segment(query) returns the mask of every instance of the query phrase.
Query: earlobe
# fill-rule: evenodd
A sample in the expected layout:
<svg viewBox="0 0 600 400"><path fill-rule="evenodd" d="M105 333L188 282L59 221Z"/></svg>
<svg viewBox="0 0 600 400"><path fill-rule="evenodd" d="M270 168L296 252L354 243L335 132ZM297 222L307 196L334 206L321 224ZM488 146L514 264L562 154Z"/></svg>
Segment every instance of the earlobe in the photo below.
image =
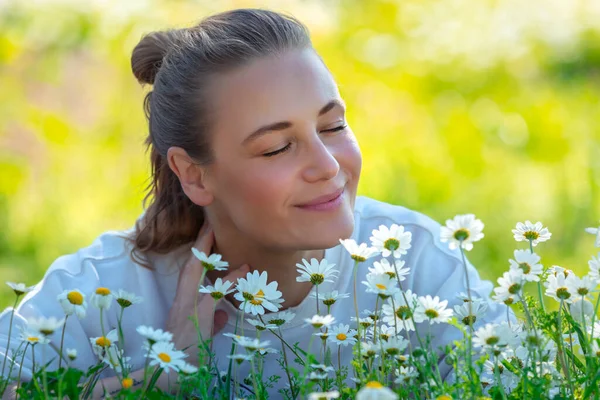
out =
<svg viewBox="0 0 600 400"><path fill-rule="evenodd" d="M202 206L206 206L213 202L213 196L206 184L206 170L201 166L194 162L184 149L177 147L170 147L167 153L167 158L169 167L175 174L178 178L181 186L186 196L195 204Z"/></svg>

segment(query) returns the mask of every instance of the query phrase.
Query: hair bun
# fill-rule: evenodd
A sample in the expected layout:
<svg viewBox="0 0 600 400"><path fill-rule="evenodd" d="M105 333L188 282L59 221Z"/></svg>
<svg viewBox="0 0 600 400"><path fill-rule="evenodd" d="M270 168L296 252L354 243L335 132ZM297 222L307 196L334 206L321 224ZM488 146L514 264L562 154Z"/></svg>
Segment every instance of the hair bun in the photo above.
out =
<svg viewBox="0 0 600 400"><path fill-rule="evenodd" d="M151 32L143 37L133 50L131 58L131 66L133 74L141 84L154 84L156 76L162 64L163 59L170 49L174 47L178 41L178 30L170 30L166 31Z"/></svg>

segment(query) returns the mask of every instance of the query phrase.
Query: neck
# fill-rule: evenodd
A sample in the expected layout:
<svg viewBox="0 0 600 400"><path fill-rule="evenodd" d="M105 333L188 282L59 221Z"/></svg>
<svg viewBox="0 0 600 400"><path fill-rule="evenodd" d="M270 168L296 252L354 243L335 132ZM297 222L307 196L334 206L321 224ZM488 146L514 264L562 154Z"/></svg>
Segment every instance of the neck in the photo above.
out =
<svg viewBox="0 0 600 400"><path fill-rule="evenodd" d="M297 306L308 295L313 285L309 282L297 282L296 277L298 276L296 264L302 263L302 259L309 260L313 258L320 260L324 259L325 250L321 249L315 250L286 251L266 248L259 246L255 243L241 241L231 235L215 230L215 243L211 252L223 255L223 259L229 263L228 271L212 271L206 274L213 283L219 277L224 278L229 272L239 268L245 264L249 264L251 272L255 270L261 272L266 271L268 275L268 282L276 281L278 285L278 290L282 292L282 296L285 301L282 305L282 309ZM227 298L237 306L238 302L231 295Z"/></svg>

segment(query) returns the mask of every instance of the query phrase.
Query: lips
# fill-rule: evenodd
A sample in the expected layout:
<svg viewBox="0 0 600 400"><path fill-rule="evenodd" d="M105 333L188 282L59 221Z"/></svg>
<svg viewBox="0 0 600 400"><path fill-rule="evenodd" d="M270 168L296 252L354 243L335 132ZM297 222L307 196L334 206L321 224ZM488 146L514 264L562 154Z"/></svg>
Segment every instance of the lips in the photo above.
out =
<svg viewBox="0 0 600 400"><path fill-rule="evenodd" d="M335 199L340 196L343 192L344 191L344 187L343 187L331 193L318 197L307 203L298 205L300 207L313 206L321 204L326 203Z"/></svg>

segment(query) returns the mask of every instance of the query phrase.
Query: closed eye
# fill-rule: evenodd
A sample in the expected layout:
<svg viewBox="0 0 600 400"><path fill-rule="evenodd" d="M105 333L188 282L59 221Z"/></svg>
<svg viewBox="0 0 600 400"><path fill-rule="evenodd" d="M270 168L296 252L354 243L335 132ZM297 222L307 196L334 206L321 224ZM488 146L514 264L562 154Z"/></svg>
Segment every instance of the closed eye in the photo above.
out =
<svg viewBox="0 0 600 400"><path fill-rule="evenodd" d="M279 154L285 152L290 149L292 143L288 143L287 145L280 149L276 150L275 151L263 154L264 157L271 157ZM322 130L321 133L334 133L340 131L341 131L347 128L347 124L345 125L344 125L329 129L325 130Z"/></svg>

